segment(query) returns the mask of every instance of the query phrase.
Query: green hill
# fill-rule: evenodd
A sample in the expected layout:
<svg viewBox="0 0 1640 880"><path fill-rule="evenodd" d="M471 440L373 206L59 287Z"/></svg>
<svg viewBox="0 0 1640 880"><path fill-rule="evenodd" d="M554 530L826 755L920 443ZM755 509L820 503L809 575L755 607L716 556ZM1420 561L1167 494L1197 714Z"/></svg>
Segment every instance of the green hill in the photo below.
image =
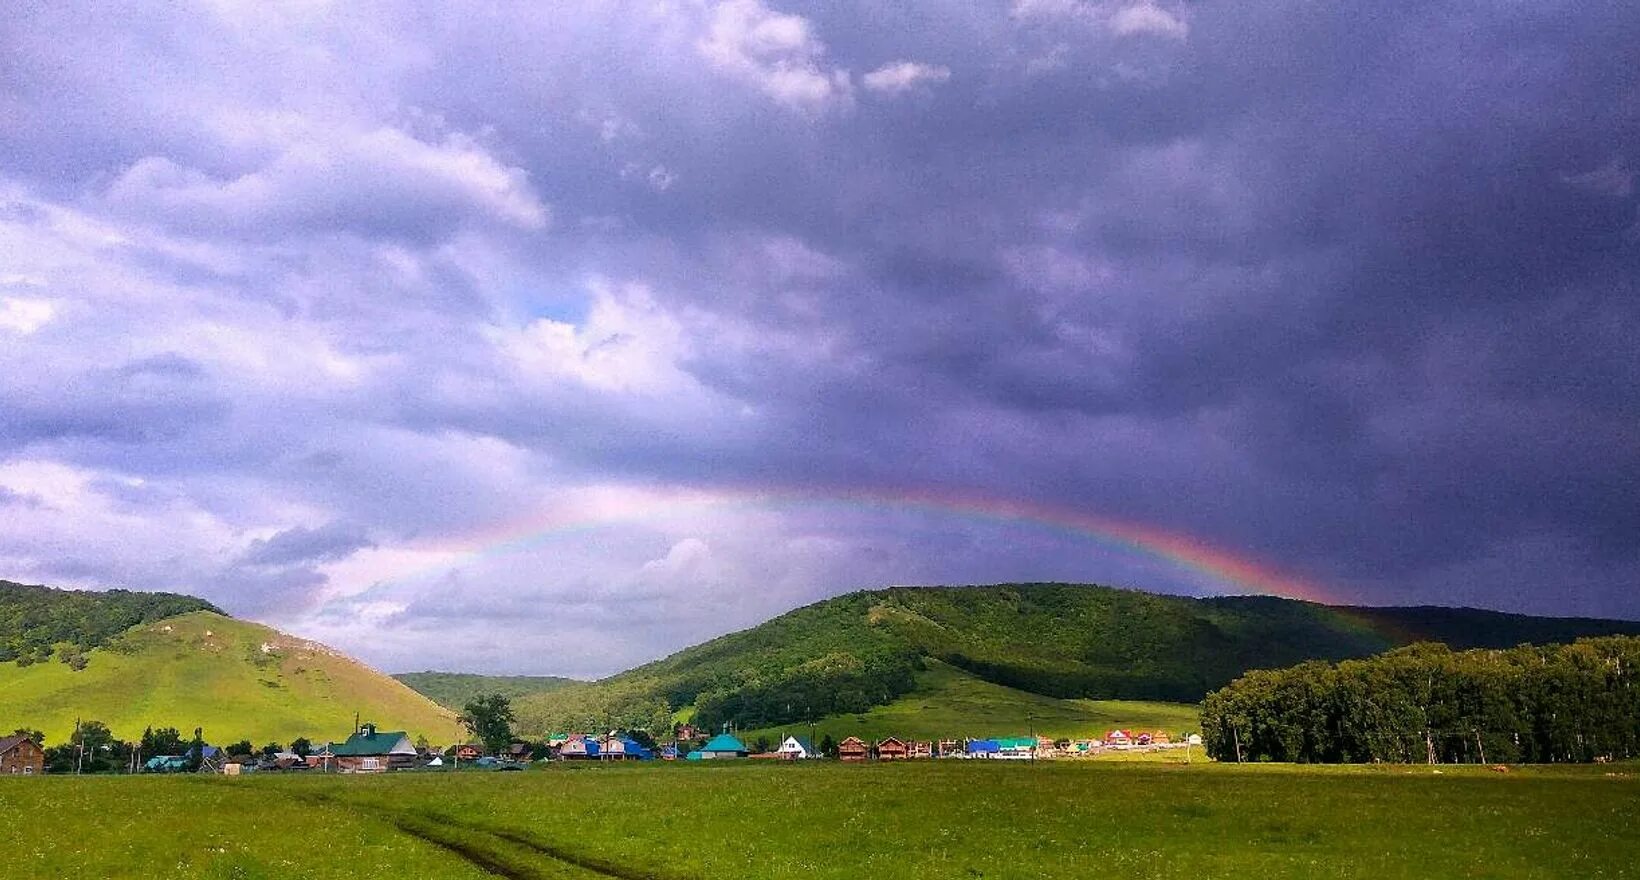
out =
<svg viewBox="0 0 1640 880"><path fill-rule="evenodd" d="M175 727L187 733L200 726L211 742L229 742L243 737L259 743L305 736L316 742L341 739L350 732L356 714L387 729L405 729L443 744L459 737L454 714L393 679L320 644L292 637L260 624L236 620L211 611L194 611L137 625L88 652L82 670L63 663L0 663L0 726L40 729L51 743L68 739L77 718L104 721L120 739L136 739L146 727Z"/></svg>
<svg viewBox="0 0 1640 880"><path fill-rule="evenodd" d="M458 712L470 700L483 695L500 694L514 700L532 694L543 693L577 683L575 679L550 676L500 676L432 671L393 674L394 678L442 706Z"/></svg>
<svg viewBox="0 0 1640 880"><path fill-rule="evenodd" d="M1415 641L1442 640L1456 648L1505 647L1526 641L1640 632L1640 622L1540 618L1466 609L1337 607L1273 597L1187 598L1089 585L1025 584L977 587L897 588L852 593L800 608L746 631L727 635L606 679L519 698L515 706L522 728L531 732L568 728L594 729L622 725L654 727L674 712L710 729L728 721L749 730L865 714L926 693L933 660L961 670L974 679L1044 697L1194 703L1249 669L1286 667L1309 659L1336 660L1366 656Z"/></svg>
<svg viewBox="0 0 1640 880"><path fill-rule="evenodd" d="M915 691L862 713L827 716L814 722L814 739L830 734L837 742L850 734L872 742L890 735L918 739L1003 737L1031 733L1059 738L1097 737L1114 728L1178 732L1195 731L1200 724L1196 705L1155 701L1064 699L1035 694L989 682L932 658L916 676ZM740 731L742 738L749 743L763 735L776 742L783 733L808 734L808 724L790 724Z"/></svg>
<svg viewBox="0 0 1640 880"><path fill-rule="evenodd" d="M186 595L111 590L103 592L70 591L0 580L0 663L15 661L21 665L47 661L55 654L67 664L82 665L85 653L102 645L135 625L193 611L219 611L207 602Z"/></svg>

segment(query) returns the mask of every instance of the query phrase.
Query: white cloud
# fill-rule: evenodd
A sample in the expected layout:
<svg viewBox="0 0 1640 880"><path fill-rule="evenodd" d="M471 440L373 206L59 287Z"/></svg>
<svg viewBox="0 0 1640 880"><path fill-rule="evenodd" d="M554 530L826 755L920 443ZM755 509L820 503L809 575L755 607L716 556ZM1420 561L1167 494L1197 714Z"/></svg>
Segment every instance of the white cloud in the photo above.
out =
<svg viewBox="0 0 1640 880"><path fill-rule="evenodd" d="M810 22L801 16L776 12L765 7L759 0L724 0L713 6L706 34L697 44L698 51L716 68L749 82L777 102L807 112L819 112L836 105L847 105L852 99L852 85L848 72L825 66L826 46L813 35Z"/></svg>
<svg viewBox="0 0 1640 880"><path fill-rule="evenodd" d="M864 75L861 80L863 86L871 91L892 95L902 94L922 85L930 85L948 81L951 72L947 67L910 61L898 61L883 66Z"/></svg>
<svg viewBox="0 0 1640 880"><path fill-rule="evenodd" d="M27 336L34 333L51 321L55 313L54 305L47 300L15 297L0 297L0 329Z"/></svg>
<svg viewBox="0 0 1640 880"><path fill-rule="evenodd" d="M545 318L537 319L518 330L490 329L490 338L528 378L572 379L595 390L630 393L657 393L694 384L678 365L688 352L687 337L682 323L656 303L649 289L640 284L615 285L597 279L590 286L593 302L585 320L579 324Z"/></svg>
<svg viewBox="0 0 1640 880"><path fill-rule="evenodd" d="M139 159L113 181L104 195L108 203L124 211L149 215L192 229L225 226L240 230L297 228L309 232L358 227L378 229L431 221L448 226L465 219L480 219L526 228L543 227L549 211L534 193L524 170L501 163L473 137L455 131L435 140L422 140L396 128L338 129L282 118L250 120L273 154L262 166L222 178L157 155Z"/></svg>
<svg viewBox="0 0 1640 880"><path fill-rule="evenodd" d="M1087 2L1083 0L1014 0L1010 10L1012 17L1019 21L1036 21L1045 23L1076 22L1086 26L1102 28L1119 37L1149 35L1181 40L1188 36L1188 26L1181 15L1163 8L1152 0L1109 2Z"/></svg>
<svg viewBox="0 0 1640 880"><path fill-rule="evenodd" d="M1183 40L1188 34L1188 27L1182 18L1150 2L1142 2L1117 8L1108 18L1108 26L1117 36L1150 35Z"/></svg>

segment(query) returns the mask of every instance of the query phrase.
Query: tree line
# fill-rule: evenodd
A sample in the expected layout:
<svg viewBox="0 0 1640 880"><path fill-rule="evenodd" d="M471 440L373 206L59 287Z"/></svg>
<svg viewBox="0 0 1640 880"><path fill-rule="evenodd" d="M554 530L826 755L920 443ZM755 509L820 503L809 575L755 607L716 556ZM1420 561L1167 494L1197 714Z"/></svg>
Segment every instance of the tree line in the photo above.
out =
<svg viewBox="0 0 1640 880"><path fill-rule="evenodd" d="M55 653L61 661L76 669L85 668L87 652L110 642L134 626L193 611L218 611L210 603L184 595L111 590L100 593L81 593L0 581L0 662L14 661L20 666L49 660Z"/></svg>
<svg viewBox="0 0 1640 880"><path fill-rule="evenodd" d="M1365 659L1330 663L1315 661L1284 669L1252 671L1206 697L1202 713L1202 733L1208 754L1221 761L1273 761L1311 763L1518 763L1586 762L1640 757L1640 637L1615 636L1579 640L1572 644L1458 651L1436 644L1417 644Z"/></svg>

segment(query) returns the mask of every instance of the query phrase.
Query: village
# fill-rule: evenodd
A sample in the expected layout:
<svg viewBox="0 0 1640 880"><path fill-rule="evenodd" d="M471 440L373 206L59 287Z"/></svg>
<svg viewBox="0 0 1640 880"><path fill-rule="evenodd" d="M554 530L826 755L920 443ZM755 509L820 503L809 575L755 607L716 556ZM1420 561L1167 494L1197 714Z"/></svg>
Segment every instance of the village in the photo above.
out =
<svg viewBox="0 0 1640 880"><path fill-rule="evenodd" d="M532 764L565 762L686 761L797 761L830 760L847 763L929 760L984 760L1015 761L1091 759L1106 755L1183 750L1201 746L1199 734L1175 735L1161 731L1110 730L1102 738L1072 739L1037 736L924 740L890 736L871 741L852 735L835 742L828 735L817 744L808 736L785 734L776 743L763 735L749 745L734 733L725 731L709 737L687 724L678 725L670 742L646 745L629 733L558 733L536 742L516 740L497 750L476 742L459 743L442 749L413 741L407 731L383 731L366 721L343 741L311 745L301 739L293 749L266 748L259 752L226 749L202 743L176 754L153 755L131 762L130 772L153 773L204 772L233 776L265 772L378 773L398 771L521 770ZM0 775L46 773L45 750L24 735L0 738Z"/></svg>
<svg viewBox="0 0 1640 880"><path fill-rule="evenodd" d="M383 731L366 721L344 740L313 745L299 739L290 749L270 747L255 751L200 744L172 754L137 756L126 770L141 773L216 773L230 776L264 772L379 773L396 771L521 770L530 765L563 762L683 761L798 761L829 760L852 763L922 760L988 760L1015 761L1089 759L1107 755L1183 750L1201 746L1199 734L1175 735L1161 731L1110 730L1101 738L1072 739L1035 736L925 740L889 736L872 742L852 735L835 742L827 735L817 745L810 736L786 734L776 742L761 736L749 744L728 730L709 737L687 724L678 725L670 742L646 745L629 733L557 733L539 741L514 740L502 749L491 749L479 742L463 742L442 749L414 741L407 731ZM47 773L47 751L26 735L0 737L0 775L30 775Z"/></svg>

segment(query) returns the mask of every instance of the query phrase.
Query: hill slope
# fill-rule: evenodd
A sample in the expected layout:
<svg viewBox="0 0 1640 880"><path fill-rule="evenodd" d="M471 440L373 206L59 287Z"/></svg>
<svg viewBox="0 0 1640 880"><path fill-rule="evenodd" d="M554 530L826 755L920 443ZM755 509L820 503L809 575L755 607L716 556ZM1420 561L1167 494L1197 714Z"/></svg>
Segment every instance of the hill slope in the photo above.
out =
<svg viewBox="0 0 1640 880"><path fill-rule="evenodd" d="M260 743L305 736L316 742L344 738L350 730L356 713L386 729L405 729L443 744L459 736L453 714L393 679L320 644L292 637L260 624L236 620L210 611L196 611L136 626L88 653L85 669L75 670L65 663L0 664L0 717L8 730L19 725L44 731L49 743L67 740L77 718L104 721L121 739L139 738L145 726L178 728L186 734L201 726L208 741L227 742L244 737Z"/></svg>
<svg viewBox="0 0 1640 880"><path fill-rule="evenodd" d="M175 594L111 590L103 592L70 591L0 580L0 663L16 661L24 665L49 660L54 653L66 662L78 665L86 653L139 624L193 611L219 611L201 599Z"/></svg>
<svg viewBox="0 0 1640 880"><path fill-rule="evenodd" d="M648 724L670 710L694 711L697 722L709 728L729 720L748 729L864 712L920 690L919 675L935 659L985 681L1051 697L1194 702L1249 669L1283 667L1311 659L1335 660L1366 656L1420 640L1442 640L1456 648L1509 646L1525 641L1640 632L1640 622L1537 618L1463 609L1429 608L1372 609L1340 607L1269 597L1186 598L1087 585L1031 584L944 588L896 588L852 593L794 610L749 630L724 636L601 681L521 698L515 707L525 730Z"/></svg>
<svg viewBox="0 0 1640 880"><path fill-rule="evenodd" d="M551 676L498 676L450 672L424 671L394 674L392 677L442 706L459 712L468 701L483 695L500 694L514 700L532 694L549 692L579 682L574 679Z"/></svg>

